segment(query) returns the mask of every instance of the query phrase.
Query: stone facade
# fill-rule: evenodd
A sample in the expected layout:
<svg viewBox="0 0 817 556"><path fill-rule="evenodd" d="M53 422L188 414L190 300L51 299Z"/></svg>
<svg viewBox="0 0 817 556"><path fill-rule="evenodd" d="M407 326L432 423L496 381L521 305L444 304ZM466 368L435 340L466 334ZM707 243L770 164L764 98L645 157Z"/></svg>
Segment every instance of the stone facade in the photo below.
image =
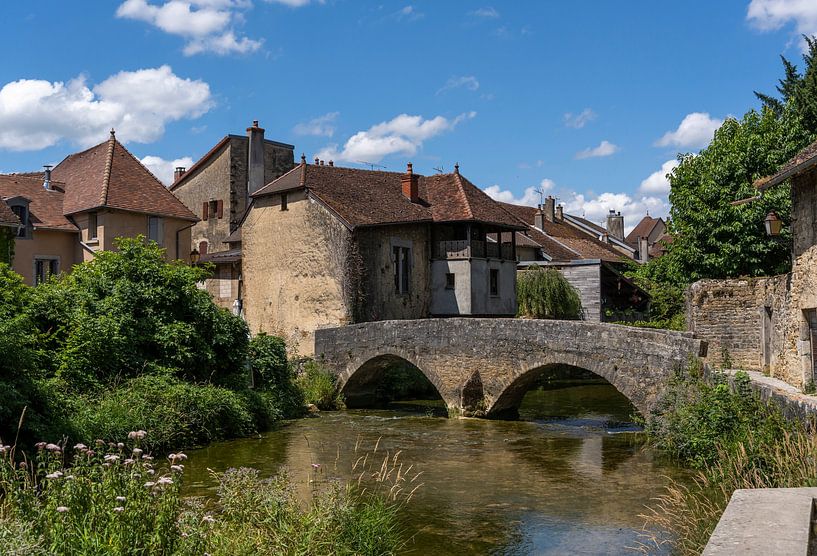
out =
<svg viewBox="0 0 817 556"><path fill-rule="evenodd" d="M315 351L338 377L341 390L348 393L367 388L386 364L399 360L407 361L418 368L436 388L450 409L468 414L493 416L514 412L525 394L546 369L555 365L568 365L588 370L604 378L630 399L637 409L645 414L653 407L676 368L686 367L690 359L706 355L706 344L688 333L630 328L618 325L572 321L556 321L521 319L447 318L367 323L315 331Z"/></svg>

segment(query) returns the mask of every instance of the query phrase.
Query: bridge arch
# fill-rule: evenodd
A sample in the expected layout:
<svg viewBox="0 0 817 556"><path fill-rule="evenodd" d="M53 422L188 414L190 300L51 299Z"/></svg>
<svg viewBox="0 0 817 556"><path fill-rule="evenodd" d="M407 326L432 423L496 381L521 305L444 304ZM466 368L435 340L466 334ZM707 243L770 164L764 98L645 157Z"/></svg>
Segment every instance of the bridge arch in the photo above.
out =
<svg viewBox="0 0 817 556"><path fill-rule="evenodd" d="M350 401L352 406L359 405L355 398L361 399L369 394L372 386L376 384L379 378L388 367L396 364L407 363L419 371L435 389L438 394L448 406L456 405L456 400L446 397L448 390L437 374L419 361L413 356L400 350L384 350L384 352L371 356L364 356L352 361L346 366L346 370L338 376L338 389Z"/></svg>
<svg viewBox="0 0 817 556"><path fill-rule="evenodd" d="M600 365L592 361L577 362L574 357L554 356L524 369L517 373L509 373L506 380L502 383L491 404L487 409L487 416L493 418L516 417L523 398L534 386L546 371L560 367L566 367L581 371L588 371L596 376L605 380L632 403L639 412L644 413L644 408L639 408L637 404L638 396L628 390L633 386L629 382L620 380L621 375L618 368ZM564 361L570 358L570 362Z"/></svg>

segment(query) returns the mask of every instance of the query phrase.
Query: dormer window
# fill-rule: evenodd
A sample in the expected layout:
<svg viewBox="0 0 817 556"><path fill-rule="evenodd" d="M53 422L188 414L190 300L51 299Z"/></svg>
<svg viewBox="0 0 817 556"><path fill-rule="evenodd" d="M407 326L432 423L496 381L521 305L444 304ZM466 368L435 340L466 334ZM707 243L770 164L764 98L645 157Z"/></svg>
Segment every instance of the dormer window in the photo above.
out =
<svg viewBox="0 0 817 556"><path fill-rule="evenodd" d="M18 218L20 220L21 226L18 231L17 236L18 239L32 239L32 228L29 207L29 200L21 197L16 198L5 201Z"/></svg>

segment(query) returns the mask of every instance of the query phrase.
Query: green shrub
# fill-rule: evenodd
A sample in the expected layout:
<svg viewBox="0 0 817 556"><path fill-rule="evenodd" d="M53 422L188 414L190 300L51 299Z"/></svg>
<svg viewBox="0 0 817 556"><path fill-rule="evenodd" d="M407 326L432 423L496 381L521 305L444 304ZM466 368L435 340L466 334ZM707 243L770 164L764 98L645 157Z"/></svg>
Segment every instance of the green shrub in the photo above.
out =
<svg viewBox="0 0 817 556"><path fill-rule="evenodd" d="M304 403L316 405L319 409L326 410L339 409L343 407L343 397L337 390L336 377L327 369L317 361L309 360L304 364L301 375L297 378L296 383L302 394Z"/></svg>
<svg viewBox="0 0 817 556"><path fill-rule="evenodd" d="M517 282L517 288L518 310L520 315L540 319L579 319L582 315L581 301L578 293L558 271L553 269L542 269L538 266L532 266L527 270L519 275Z"/></svg>
<svg viewBox="0 0 817 556"><path fill-rule="evenodd" d="M678 313L667 319L661 319L646 321L635 321L629 322L623 321L615 322L615 324L644 328L682 331L686 331L686 322L684 313Z"/></svg>
<svg viewBox="0 0 817 556"><path fill-rule="evenodd" d="M250 342L249 350L250 364L255 389L259 391L266 403L276 406L281 416L285 418L295 417L303 414L304 408L304 402L302 392L295 384L295 374L287 358L286 345L283 339L261 333L254 337Z"/></svg>
<svg viewBox="0 0 817 556"><path fill-rule="evenodd" d="M74 418L80 439L84 440L100 438L106 440L122 438L128 431L143 429L150 433L145 446L157 451L165 451L174 446L193 446L227 438L246 436L257 432L256 422L268 424L275 421L280 415L256 395L239 393L216 386L185 383L171 377L145 376L128 381L120 388L96 398L80 399Z"/></svg>

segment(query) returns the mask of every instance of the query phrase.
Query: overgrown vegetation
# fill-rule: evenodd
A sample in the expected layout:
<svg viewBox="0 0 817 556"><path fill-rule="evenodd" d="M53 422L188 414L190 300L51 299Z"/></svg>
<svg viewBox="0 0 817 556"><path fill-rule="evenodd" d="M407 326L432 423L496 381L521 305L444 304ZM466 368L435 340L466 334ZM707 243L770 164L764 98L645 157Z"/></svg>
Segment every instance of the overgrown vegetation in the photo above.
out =
<svg viewBox="0 0 817 556"><path fill-rule="evenodd" d="M0 439L11 441L18 436L17 425L25 407L19 441L30 444L37 438L57 439L66 436L75 441L120 438L131 429L151 429L150 448L161 450L251 434L302 410L303 402L286 359L286 349L281 339L261 336L250 341L245 321L218 307L198 285L208 270L165 260L161 248L138 238L120 240L117 251L100 252L93 261L75 266L71 274L60 275L35 288L27 287L7 265L0 264ZM255 379L255 389L250 389L250 371Z"/></svg>
<svg viewBox="0 0 817 556"><path fill-rule="evenodd" d="M144 431L130 431L128 444L98 442L91 448L79 443L69 452L62 445L39 443L34 459L21 458L11 446L0 445L0 540L3 554L53 556L87 554L136 555L218 555L253 554L382 555L395 554L405 543L396 517L399 506L409 500L419 484L417 474L405 469L398 456L386 453L377 462L377 446L369 458L360 457L354 471L362 476L358 484L344 485L322 479L321 465L313 464L312 497L305 506L297 499L286 474L263 480L255 469L231 469L216 476L219 482L215 504L179 497L186 457L183 453L169 454L167 463L156 462L140 447L148 437Z"/></svg>
<svg viewBox="0 0 817 556"><path fill-rule="evenodd" d="M540 319L579 319L582 314L581 300L577 291L556 269L543 269L535 264L518 276L517 283L518 312L522 316Z"/></svg>
<svg viewBox="0 0 817 556"><path fill-rule="evenodd" d="M320 410L332 410L344 408L343 396L337 389L335 376L319 362L314 360L306 360L303 365L302 371L296 379L296 383L302 394L305 403L314 405Z"/></svg>
<svg viewBox="0 0 817 556"><path fill-rule="evenodd" d="M699 366L693 366L675 376L656 412L648 418L647 429L652 442L698 471L691 486L673 481L645 515L650 533L646 534L641 548L645 553L667 544L678 554L700 554L734 491L740 488L767 488L817 486L817 434L800 423L787 421L778 407L764 404L750 388L748 375L737 372L731 384L723 374L714 374L709 382L703 380ZM654 531L670 531L669 537Z"/></svg>

